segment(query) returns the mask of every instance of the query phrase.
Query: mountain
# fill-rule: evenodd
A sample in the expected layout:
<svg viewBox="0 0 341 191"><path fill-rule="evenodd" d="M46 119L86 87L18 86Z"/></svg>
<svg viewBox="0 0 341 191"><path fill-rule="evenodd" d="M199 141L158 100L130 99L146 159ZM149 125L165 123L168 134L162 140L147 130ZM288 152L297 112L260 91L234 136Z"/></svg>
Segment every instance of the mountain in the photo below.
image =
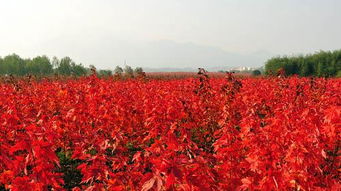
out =
<svg viewBox="0 0 341 191"><path fill-rule="evenodd" d="M259 52L242 54L229 52L217 47L204 45L200 45L193 43L181 43L168 40L152 41L131 41L117 40L110 38L90 38L85 41L76 41L78 40L67 41L73 37L64 37L48 43L44 50L48 51L47 55L55 56L69 56L77 61L87 65L91 64L101 69L114 69L116 65L124 66L126 64L135 67L141 67L147 70L184 71L196 71L199 67L216 70L224 70L236 67L244 66L251 67L259 67L263 65L266 60L272 56L271 54L263 51ZM62 52L56 48L61 46L65 47Z"/></svg>

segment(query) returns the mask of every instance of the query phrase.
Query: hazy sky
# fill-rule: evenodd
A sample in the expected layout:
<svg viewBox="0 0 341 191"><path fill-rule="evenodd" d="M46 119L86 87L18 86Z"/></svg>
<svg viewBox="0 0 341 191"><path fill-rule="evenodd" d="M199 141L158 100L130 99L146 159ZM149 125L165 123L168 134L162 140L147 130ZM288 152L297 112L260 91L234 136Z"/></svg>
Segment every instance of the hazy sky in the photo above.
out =
<svg viewBox="0 0 341 191"><path fill-rule="evenodd" d="M11 53L16 53L23 57L31 57L44 54L51 56L69 56L77 62L81 62L86 65L93 64L101 68L112 68L116 65L123 65L124 61L133 66L154 67L194 67L201 66L242 65L257 66L262 64L268 56L283 54L312 53L319 50L341 49L341 0L0 0L0 55L4 56Z"/></svg>

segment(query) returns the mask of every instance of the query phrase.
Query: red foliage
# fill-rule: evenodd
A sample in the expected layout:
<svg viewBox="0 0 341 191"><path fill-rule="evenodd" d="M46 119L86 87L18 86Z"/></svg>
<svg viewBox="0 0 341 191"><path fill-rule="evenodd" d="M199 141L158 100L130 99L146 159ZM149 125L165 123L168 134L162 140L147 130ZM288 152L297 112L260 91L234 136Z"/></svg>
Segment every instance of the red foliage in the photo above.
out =
<svg viewBox="0 0 341 191"><path fill-rule="evenodd" d="M55 151L60 150L71 159L81 161L77 168L83 175L82 181L72 190L264 190L340 190L340 171L341 79L275 78L251 78L237 79L230 75L225 79L210 79L204 75L197 79L192 78L173 80L138 80L116 81L109 79L99 79L93 76L76 80L35 82L19 81L14 84L0 83L0 186L12 190L65 190L63 174L59 169L61 164Z"/></svg>

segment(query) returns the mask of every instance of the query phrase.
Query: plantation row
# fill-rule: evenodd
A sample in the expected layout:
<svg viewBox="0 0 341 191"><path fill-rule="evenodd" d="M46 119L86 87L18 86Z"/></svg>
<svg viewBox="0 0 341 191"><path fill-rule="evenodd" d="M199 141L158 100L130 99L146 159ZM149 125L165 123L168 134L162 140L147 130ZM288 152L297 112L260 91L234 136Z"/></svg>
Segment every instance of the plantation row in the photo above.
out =
<svg viewBox="0 0 341 191"><path fill-rule="evenodd" d="M202 75L201 77L177 80L137 80L117 81L90 76L76 80L60 81L44 81L38 82L26 80L0 84L0 190L142 190L152 190L340 190L340 153L341 79L305 78L249 78L237 79L232 76L222 79L210 79Z"/></svg>

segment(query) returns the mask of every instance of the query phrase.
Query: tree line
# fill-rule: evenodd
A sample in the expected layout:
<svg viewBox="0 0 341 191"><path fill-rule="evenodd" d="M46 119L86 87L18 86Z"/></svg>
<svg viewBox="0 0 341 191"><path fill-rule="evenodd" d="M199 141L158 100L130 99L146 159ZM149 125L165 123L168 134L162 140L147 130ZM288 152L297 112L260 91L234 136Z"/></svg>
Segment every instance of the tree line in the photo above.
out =
<svg viewBox="0 0 341 191"><path fill-rule="evenodd" d="M341 50L337 50L333 51L321 51L314 54L295 56L288 57L288 56L279 57L275 57L268 60L265 65L265 73L269 75L275 74L279 72L280 70L284 71L286 75L294 75L307 76L330 77L341 77Z"/></svg>
<svg viewBox="0 0 341 191"><path fill-rule="evenodd" d="M134 69L129 66L125 66L125 69L118 66L114 69L114 74L112 70L97 70L92 64L90 67L86 67L81 64L75 63L70 57L66 57L59 59L56 57L50 58L46 56L39 56L32 58L22 58L16 54L12 54L4 57L0 57L0 75L5 75L24 76L28 75L43 76L59 75L66 76L84 76L92 74L95 70L97 75L103 77L115 75L119 76L124 75L131 77L135 74L139 74L143 73L143 69L140 66Z"/></svg>

